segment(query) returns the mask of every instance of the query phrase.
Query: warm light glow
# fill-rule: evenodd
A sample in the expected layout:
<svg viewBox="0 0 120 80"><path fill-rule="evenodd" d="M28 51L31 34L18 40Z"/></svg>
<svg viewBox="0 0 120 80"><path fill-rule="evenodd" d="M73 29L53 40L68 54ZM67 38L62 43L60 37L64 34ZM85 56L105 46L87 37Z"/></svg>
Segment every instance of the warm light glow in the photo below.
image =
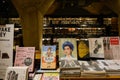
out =
<svg viewBox="0 0 120 80"><path fill-rule="evenodd" d="M68 28L68 31L73 32L75 31L75 28Z"/></svg>

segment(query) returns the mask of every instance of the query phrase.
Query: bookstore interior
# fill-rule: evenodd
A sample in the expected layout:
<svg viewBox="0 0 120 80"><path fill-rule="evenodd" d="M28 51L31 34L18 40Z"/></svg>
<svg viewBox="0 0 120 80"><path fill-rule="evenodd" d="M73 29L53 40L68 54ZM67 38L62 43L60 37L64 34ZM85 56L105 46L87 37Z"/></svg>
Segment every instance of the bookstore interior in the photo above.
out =
<svg viewBox="0 0 120 80"><path fill-rule="evenodd" d="M120 36L119 38L120 32L119 26L120 15L119 11L120 5L120 0L31 0L24 0L26 1L18 0L0 0L0 80L90 80L88 79L94 80L98 79L103 80L113 80L120 79Z"/></svg>

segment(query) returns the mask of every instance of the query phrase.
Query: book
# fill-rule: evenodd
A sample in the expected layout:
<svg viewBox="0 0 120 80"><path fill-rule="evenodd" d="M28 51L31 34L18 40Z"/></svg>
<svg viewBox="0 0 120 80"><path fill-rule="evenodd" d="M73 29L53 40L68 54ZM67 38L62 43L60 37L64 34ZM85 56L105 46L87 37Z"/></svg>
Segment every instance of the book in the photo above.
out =
<svg viewBox="0 0 120 80"><path fill-rule="evenodd" d="M120 40L118 36L113 36L115 37L112 36L110 37L104 37L103 39L104 49L105 55L105 59L109 59L109 60L113 59L117 60L118 59L119 61L120 57L120 52L119 54L120 50Z"/></svg>
<svg viewBox="0 0 120 80"><path fill-rule="evenodd" d="M36 71L37 74L47 72L60 72L60 68L56 68L58 69L55 69L51 70L53 69L49 70L48 68L48 70L40 69Z"/></svg>
<svg viewBox="0 0 120 80"><path fill-rule="evenodd" d="M77 46L76 39L74 38L59 38L59 60L63 60L68 59L73 60L77 60Z"/></svg>
<svg viewBox="0 0 120 80"><path fill-rule="evenodd" d="M42 80L42 74L35 74L34 78L32 79L35 80Z"/></svg>
<svg viewBox="0 0 120 80"><path fill-rule="evenodd" d="M116 60L120 60L120 41L118 36L114 37L110 37L110 48L112 51L112 56L113 54L112 59Z"/></svg>
<svg viewBox="0 0 120 80"><path fill-rule="evenodd" d="M81 60L88 60L89 58L89 41L85 39L83 40L79 40L77 45L78 53L78 59Z"/></svg>
<svg viewBox="0 0 120 80"><path fill-rule="evenodd" d="M7 68L8 67L13 65L13 47L14 33L14 24L8 24L4 25L0 25L0 79L3 79L5 77L5 73Z"/></svg>
<svg viewBox="0 0 120 80"><path fill-rule="evenodd" d="M76 77L80 77L81 71L81 67L78 61L76 60L61 60L60 65L60 76L65 77L69 77L73 76Z"/></svg>
<svg viewBox="0 0 120 80"><path fill-rule="evenodd" d="M56 69L56 45L48 45L50 46L45 45L47 46L42 46L41 60L41 66L40 64L41 68L42 69Z"/></svg>
<svg viewBox="0 0 120 80"><path fill-rule="evenodd" d="M103 38L89 38L89 47L90 53L90 57L95 58L104 58L104 49L103 42Z"/></svg>
<svg viewBox="0 0 120 80"><path fill-rule="evenodd" d="M78 61L79 60L61 60L60 65L60 69L69 69L67 70L72 69L79 69L80 71L80 65Z"/></svg>
<svg viewBox="0 0 120 80"><path fill-rule="evenodd" d="M118 75L120 76L120 60L97 60L98 64L102 65L101 66L101 68L102 68L107 72L105 73L109 76L113 75L111 76L115 75L119 76Z"/></svg>
<svg viewBox="0 0 120 80"><path fill-rule="evenodd" d="M59 77L59 73L53 72L45 72L44 74L43 72L42 80L60 80Z"/></svg>
<svg viewBox="0 0 120 80"><path fill-rule="evenodd" d="M8 67L6 71L5 80L28 80L28 67Z"/></svg>
<svg viewBox="0 0 120 80"><path fill-rule="evenodd" d="M113 54L112 50L110 46L110 37L103 37L103 41L104 51L104 55L105 59L113 59Z"/></svg>
<svg viewBox="0 0 120 80"><path fill-rule="evenodd" d="M14 66L28 66L29 68L29 72L33 72L34 68L34 64L35 52L35 47L16 47L16 52L15 59Z"/></svg>
<svg viewBox="0 0 120 80"><path fill-rule="evenodd" d="M98 65L97 61L86 61L82 62L82 64L81 69L82 67L81 72L81 76L87 76L92 77L95 76L93 77L98 76L104 76L105 78L106 74L106 71Z"/></svg>
<svg viewBox="0 0 120 80"><path fill-rule="evenodd" d="M104 69L108 72L120 72L120 61L119 63L120 60L97 60L99 64L101 64Z"/></svg>

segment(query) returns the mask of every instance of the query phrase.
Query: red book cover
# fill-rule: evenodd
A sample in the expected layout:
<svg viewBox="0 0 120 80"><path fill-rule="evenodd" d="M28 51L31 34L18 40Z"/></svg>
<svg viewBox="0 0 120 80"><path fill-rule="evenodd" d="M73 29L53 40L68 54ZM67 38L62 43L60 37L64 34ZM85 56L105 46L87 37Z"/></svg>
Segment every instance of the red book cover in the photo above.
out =
<svg viewBox="0 0 120 80"><path fill-rule="evenodd" d="M120 58L120 50L119 37L117 36L115 37L110 37L110 49L112 50L113 56L114 61L115 60L119 60Z"/></svg>

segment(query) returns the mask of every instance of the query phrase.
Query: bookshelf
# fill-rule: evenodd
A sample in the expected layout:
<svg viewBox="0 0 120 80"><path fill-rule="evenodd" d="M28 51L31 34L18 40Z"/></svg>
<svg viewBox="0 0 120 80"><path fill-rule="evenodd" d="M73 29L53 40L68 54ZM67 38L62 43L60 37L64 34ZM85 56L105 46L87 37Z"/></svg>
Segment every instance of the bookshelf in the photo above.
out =
<svg viewBox="0 0 120 80"><path fill-rule="evenodd" d="M118 34L118 24L117 17L106 17L102 18L96 17L51 17L45 16L43 19L43 44L55 44L57 43L57 39L60 38L76 38L78 40L82 38L101 37L104 36L117 36Z"/></svg>

